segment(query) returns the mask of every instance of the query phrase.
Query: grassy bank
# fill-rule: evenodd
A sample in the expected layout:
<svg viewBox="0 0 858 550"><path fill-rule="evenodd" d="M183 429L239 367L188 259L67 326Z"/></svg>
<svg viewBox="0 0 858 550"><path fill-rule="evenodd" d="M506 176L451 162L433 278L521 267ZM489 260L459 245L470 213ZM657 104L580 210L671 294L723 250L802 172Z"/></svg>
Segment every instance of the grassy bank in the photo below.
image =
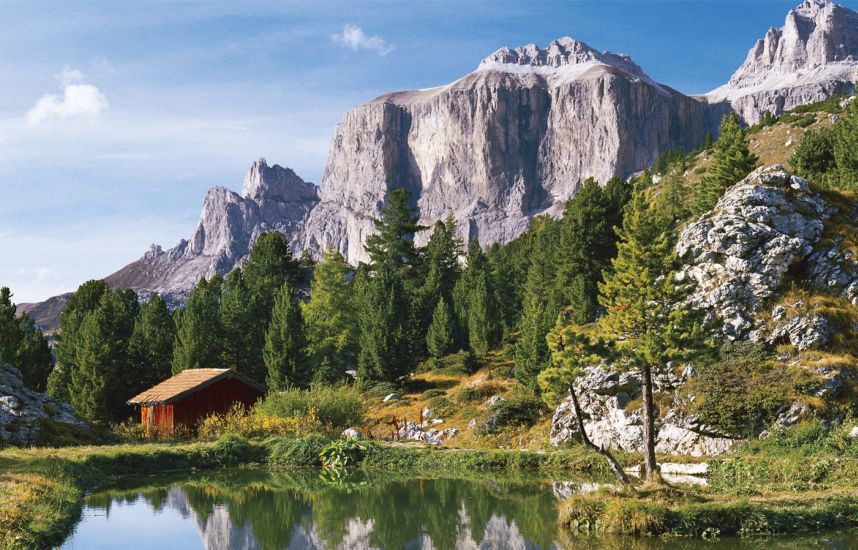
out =
<svg viewBox="0 0 858 550"><path fill-rule="evenodd" d="M299 438L277 438L253 442L229 435L217 441L179 444L155 443L54 448L8 449L0 452L0 548L46 548L61 542L79 517L84 493L115 482L123 476L189 471L193 469L220 468L252 463L265 463L277 467L321 466L320 453L334 439L321 435L311 435ZM355 464L369 471L390 471L402 475L467 475L494 470L507 472L603 475L606 471L600 457L579 449L547 452L533 452L506 450L432 449L417 445L368 443Z"/></svg>
<svg viewBox="0 0 858 550"><path fill-rule="evenodd" d="M124 475L141 475L178 470L222 467L263 460L265 456L265 446L234 438L225 438L213 443L169 444L135 444L104 446L71 447L59 449L42 448L5 450L0 455L0 548L44 548L59 544L79 517L84 492L113 481Z"/></svg>
<svg viewBox="0 0 858 550"><path fill-rule="evenodd" d="M665 535L710 538L722 536L753 536L812 531L858 525L858 491L831 491L816 493L774 494L751 497L709 494L705 492L679 492L662 490L640 496L606 492L577 495L561 503L559 513L559 523L572 531L593 531L625 535Z"/></svg>

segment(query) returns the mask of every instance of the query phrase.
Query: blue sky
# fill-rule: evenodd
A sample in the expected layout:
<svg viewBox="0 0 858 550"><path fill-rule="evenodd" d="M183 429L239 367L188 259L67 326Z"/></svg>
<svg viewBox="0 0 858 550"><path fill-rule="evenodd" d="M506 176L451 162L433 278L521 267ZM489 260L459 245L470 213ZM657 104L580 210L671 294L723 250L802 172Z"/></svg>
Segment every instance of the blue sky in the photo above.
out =
<svg viewBox="0 0 858 550"><path fill-rule="evenodd" d="M450 82L473 70L482 58L498 48L534 42L542 45L567 34L596 48L630 54L651 77L687 93L706 92L727 80L754 43L770 26L781 27L787 11L799 1L684 1L494 2L440 0L401 2L3 2L0 11L0 285L11 287L18 302L36 301L74 288L86 279L104 276L142 255L151 242L170 247L193 230L205 192L215 184L238 190L245 169L259 156L294 169L305 179L319 183L333 130L345 110L387 91L428 87ZM847 0L840 3L856 9L858 0Z"/></svg>

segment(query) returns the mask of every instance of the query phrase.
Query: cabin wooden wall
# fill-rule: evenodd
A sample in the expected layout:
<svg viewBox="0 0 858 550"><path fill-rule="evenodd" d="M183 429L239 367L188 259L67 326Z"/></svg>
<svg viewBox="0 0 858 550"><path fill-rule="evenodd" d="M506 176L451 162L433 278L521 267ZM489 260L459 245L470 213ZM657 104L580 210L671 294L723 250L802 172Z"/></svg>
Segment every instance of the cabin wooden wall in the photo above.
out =
<svg viewBox="0 0 858 550"><path fill-rule="evenodd" d="M160 433L172 433L174 426L174 413L172 404L158 404L154 405L146 406L141 407L141 419L144 429L147 434L153 429Z"/></svg>
<svg viewBox="0 0 858 550"><path fill-rule="evenodd" d="M173 426L194 429L201 420L214 413L224 413L236 403L241 403L250 409L265 393L236 379L228 378L218 381L200 390L189 395L173 404Z"/></svg>

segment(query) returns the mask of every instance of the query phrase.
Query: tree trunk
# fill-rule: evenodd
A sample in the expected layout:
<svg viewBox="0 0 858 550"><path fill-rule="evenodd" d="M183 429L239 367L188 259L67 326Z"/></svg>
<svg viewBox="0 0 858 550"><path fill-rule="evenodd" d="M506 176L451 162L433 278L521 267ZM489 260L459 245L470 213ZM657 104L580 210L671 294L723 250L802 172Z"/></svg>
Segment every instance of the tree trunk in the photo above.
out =
<svg viewBox="0 0 858 550"><path fill-rule="evenodd" d="M589 438L585 431L582 412L578 401L577 394L573 387L570 385L569 390L572 400L575 414L579 431L582 441L586 447L594 450L605 457L612 472L623 487L631 487L631 483L620 465L615 459L608 449L594 444Z"/></svg>
<svg viewBox="0 0 858 550"><path fill-rule="evenodd" d="M655 408L653 396L652 371L650 365L646 364L642 366L643 381L642 379L643 413L643 452L644 458L645 478L647 482L661 483L661 477L656 460L655 451L655 441L656 437L655 420Z"/></svg>

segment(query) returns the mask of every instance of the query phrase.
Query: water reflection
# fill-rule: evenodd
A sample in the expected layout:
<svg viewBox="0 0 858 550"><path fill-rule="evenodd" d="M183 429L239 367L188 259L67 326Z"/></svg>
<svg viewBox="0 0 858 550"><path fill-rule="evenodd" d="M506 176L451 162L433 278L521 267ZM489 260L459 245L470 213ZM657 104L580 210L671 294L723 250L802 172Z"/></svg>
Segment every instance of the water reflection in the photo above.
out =
<svg viewBox="0 0 858 550"><path fill-rule="evenodd" d="M599 489L599 482L557 482L529 479L477 480L447 479L396 479L385 473L351 475L346 477L325 476L316 471L271 472L247 468L197 476L152 479L142 488L140 480L130 480L123 486L89 496L82 520L63 546L64 550L135 549L276 550L287 549L477 549L710 550L740 550L763 549L788 550L811 549L842 550L858 548L858 530L765 539L725 539L714 542L685 539L638 538L602 536L573 537L556 528L556 501L570 493Z"/></svg>
<svg viewBox="0 0 858 550"><path fill-rule="evenodd" d="M433 549L537 549L558 547L555 502L551 482L524 480L506 481L428 480L389 480L360 477L333 480L320 478L317 472L271 473L245 470L217 476L131 489L119 489L90 495L83 519L63 548L70 549L110 548L116 541L117 530L110 523L128 524L128 516L137 517L137 525L150 524L144 535L133 536L125 548L203 548L209 550L240 549L394 548ZM195 527L199 538L194 546L178 545L173 537L174 514Z"/></svg>

